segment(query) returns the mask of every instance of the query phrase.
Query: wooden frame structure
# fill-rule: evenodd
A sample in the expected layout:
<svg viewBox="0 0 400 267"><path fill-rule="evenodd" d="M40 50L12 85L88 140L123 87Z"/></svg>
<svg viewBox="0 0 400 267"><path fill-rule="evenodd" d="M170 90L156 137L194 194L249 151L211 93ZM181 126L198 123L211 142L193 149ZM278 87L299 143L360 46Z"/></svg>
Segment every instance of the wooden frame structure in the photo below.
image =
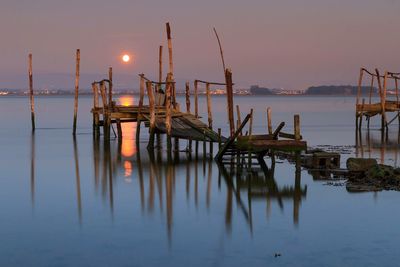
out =
<svg viewBox="0 0 400 267"><path fill-rule="evenodd" d="M375 72L371 72L364 68L361 68L359 77L356 104L356 130L361 130L362 124L362 118L365 116L367 120L367 126L369 129L370 123L370 118L381 114L381 131L387 131L389 125L397 118L398 118L400 126L400 107L399 94L398 81L400 78L400 73L391 72L385 71L382 76L377 68ZM370 78L370 86L368 104L363 97L361 101L361 91L364 75L368 75ZM395 100L388 100L388 85L389 81L394 81L395 87ZM376 103L372 103L372 99L375 80L378 86L379 99L380 101ZM396 112L395 117L389 121L386 113L390 112Z"/></svg>

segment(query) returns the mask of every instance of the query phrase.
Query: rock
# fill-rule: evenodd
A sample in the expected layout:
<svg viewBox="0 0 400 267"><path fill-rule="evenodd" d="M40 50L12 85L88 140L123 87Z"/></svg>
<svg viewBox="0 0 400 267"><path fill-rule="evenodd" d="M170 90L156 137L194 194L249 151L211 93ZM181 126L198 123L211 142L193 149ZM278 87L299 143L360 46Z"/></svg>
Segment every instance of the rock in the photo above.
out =
<svg viewBox="0 0 400 267"><path fill-rule="evenodd" d="M367 171L372 167L377 165L378 164L376 160L377 159L373 159L355 158L349 158L346 163L346 166L349 171L354 172L363 172Z"/></svg>
<svg viewBox="0 0 400 267"><path fill-rule="evenodd" d="M393 167L385 165L379 164L380 165L376 164L378 165L372 166L366 171L366 177L370 179L374 179L381 180L385 178L386 177L393 177L394 175L394 171Z"/></svg>

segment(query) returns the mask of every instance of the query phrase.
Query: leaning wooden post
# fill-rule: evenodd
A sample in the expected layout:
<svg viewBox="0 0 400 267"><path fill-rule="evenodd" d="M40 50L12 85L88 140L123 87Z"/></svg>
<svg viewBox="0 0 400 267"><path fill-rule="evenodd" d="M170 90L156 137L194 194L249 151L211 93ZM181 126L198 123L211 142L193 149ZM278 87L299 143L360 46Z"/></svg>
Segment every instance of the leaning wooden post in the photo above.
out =
<svg viewBox="0 0 400 267"><path fill-rule="evenodd" d="M150 120L150 127L149 132L150 130L150 135L149 142L147 148L150 149L154 148L154 144L155 126L155 101L153 92L152 87L152 82L148 81L146 84L148 96L149 98Z"/></svg>
<svg viewBox="0 0 400 267"><path fill-rule="evenodd" d="M35 129L35 121L34 106L34 102L33 85L33 81L32 62L32 54L30 53L28 57L28 66L29 84L30 103L31 111L31 116L32 130L34 133Z"/></svg>
<svg viewBox="0 0 400 267"><path fill-rule="evenodd" d="M295 116L294 114L294 132L295 140L298 141L301 139L300 128L300 117L297 113Z"/></svg>
<svg viewBox="0 0 400 267"><path fill-rule="evenodd" d="M168 73L167 77L166 90L166 113L165 122L167 133L167 147L168 153L170 156L171 148L171 91L172 87L171 80L171 73Z"/></svg>
<svg viewBox="0 0 400 267"><path fill-rule="evenodd" d="M198 118L198 82L196 79L194 82L194 90L195 106L195 117Z"/></svg>
<svg viewBox="0 0 400 267"><path fill-rule="evenodd" d="M208 83L206 83L206 92L207 102L207 106L208 120L209 128L212 129L213 120L212 115L211 97L210 90L210 84Z"/></svg>
<svg viewBox="0 0 400 267"><path fill-rule="evenodd" d="M233 108L233 88L232 77L232 73L230 69L226 69L225 74L226 85L227 95L227 105L228 117L230 129L230 136L234 136L233 135L235 131L234 119Z"/></svg>
<svg viewBox="0 0 400 267"><path fill-rule="evenodd" d="M76 64L75 83L75 89L74 108L73 129L73 135L76 135L77 120L78 104L79 85L80 71L80 49L77 49L76 52Z"/></svg>
<svg viewBox="0 0 400 267"><path fill-rule="evenodd" d="M361 90L363 75L363 73L364 71L362 67L360 70L358 85L357 95L356 104L357 105L359 104L359 100L361 95Z"/></svg>
<svg viewBox="0 0 400 267"><path fill-rule="evenodd" d="M272 126L272 111L270 107L267 107L267 117L268 133L270 135L272 135L273 131Z"/></svg>
<svg viewBox="0 0 400 267"><path fill-rule="evenodd" d="M112 107L113 102L112 104L113 85L113 80L112 67L109 67L109 86L108 105L111 110Z"/></svg>
<svg viewBox="0 0 400 267"><path fill-rule="evenodd" d="M387 87L387 83L388 73L386 70L384 76L383 93L383 105L384 107L383 112L384 122L386 130L387 130L388 126L386 116L386 103Z"/></svg>

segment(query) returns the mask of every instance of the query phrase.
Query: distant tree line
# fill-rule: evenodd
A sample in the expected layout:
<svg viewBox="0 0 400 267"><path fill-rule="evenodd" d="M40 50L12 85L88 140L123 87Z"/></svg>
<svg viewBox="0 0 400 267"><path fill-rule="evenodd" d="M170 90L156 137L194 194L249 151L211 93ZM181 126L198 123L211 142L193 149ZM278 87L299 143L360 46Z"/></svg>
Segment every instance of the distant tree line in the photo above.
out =
<svg viewBox="0 0 400 267"><path fill-rule="evenodd" d="M342 86L314 86L310 87L306 90L304 94L307 95L356 95L358 91L358 86L344 85ZM362 86L361 89L361 94L366 95L370 93L371 87L367 86ZM379 90L375 87L373 87L372 90L372 94L376 94Z"/></svg>

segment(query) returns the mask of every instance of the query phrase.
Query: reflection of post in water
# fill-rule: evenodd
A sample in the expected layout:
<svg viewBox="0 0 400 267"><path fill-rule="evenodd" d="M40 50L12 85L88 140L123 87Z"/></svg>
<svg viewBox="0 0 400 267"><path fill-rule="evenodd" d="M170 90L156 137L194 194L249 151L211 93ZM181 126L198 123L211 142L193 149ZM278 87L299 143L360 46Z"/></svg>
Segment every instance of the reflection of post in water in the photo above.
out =
<svg viewBox="0 0 400 267"><path fill-rule="evenodd" d="M34 207L35 199L35 134L36 133L32 132L31 137L31 165L30 172L31 170L30 177L30 181L31 197L31 201L32 207Z"/></svg>
<svg viewBox="0 0 400 267"><path fill-rule="evenodd" d="M142 213L144 210L144 206L145 202L144 195L144 186L143 173L142 162L141 164L140 148L137 152L136 156L137 162L137 166L139 179L140 193L140 197Z"/></svg>
<svg viewBox="0 0 400 267"><path fill-rule="evenodd" d="M166 181L165 179L166 185L166 199L167 219L167 223L168 239L171 243L172 233L173 211L173 166L172 162L168 162L166 166Z"/></svg>
<svg viewBox="0 0 400 267"><path fill-rule="evenodd" d="M206 203L207 209L209 209L211 196L211 192L212 178L212 165L213 161L209 159L207 160L208 164L208 171L207 184Z"/></svg>
<svg viewBox="0 0 400 267"><path fill-rule="evenodd" d="M295 160L295 183L294 194L293 201L294 199L293 206L293 221L295 225L298 225L299 219L299 209L302 195L301 184L301 162L300 153L296 151Z"/></svg>
<svg viewBox="0 0 400 267"><path fill-rule="evenodd" d="M81 194L80 177L79 164L78 153L76 136L74 134L73 138L74 158L75 162L75 166L76 184L77 204L78 208L78 215L80 224L82 224L82 207Z"/></svg>
<svg viewBox="0 0 400 267"><path fill-rule="evenodd" d="M93 138L93 151L94 169L94 173L95 191L97 192L99 184L99 175L100 153L100 142L99 138Z"/></svg>
<svg viewBox="0 0 400 267"><path fill-rule="evenodd" d="M110 207L112 215L113 215L114 206L113 203L113 175L112 160L111 156L110 143L108 142L104 142L104 152L103 173L103 182L102 180L103 188L103 193L105 194L107 186L107 181L108 183L109 191L109 195Z"/></svg>

